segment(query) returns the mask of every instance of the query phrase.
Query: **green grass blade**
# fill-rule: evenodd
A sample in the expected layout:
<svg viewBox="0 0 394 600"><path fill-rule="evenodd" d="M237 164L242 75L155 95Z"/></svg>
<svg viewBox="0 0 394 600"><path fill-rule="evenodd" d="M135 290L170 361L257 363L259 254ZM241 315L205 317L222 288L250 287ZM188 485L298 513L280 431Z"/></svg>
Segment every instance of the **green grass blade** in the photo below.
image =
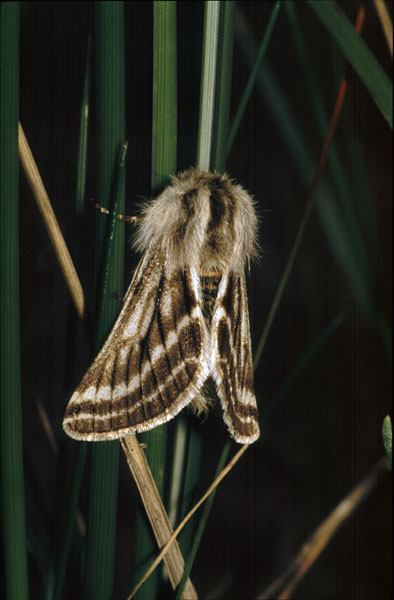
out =
<svg viewBox="0 0 394 600"><path fill-rule="evenodd" d="M53 591L51 588L51 582L48 581L45 598L48 600L53 597L56 600L60 600L63 596L63 590L65 579L68 559L75 527L75 519L77 511L79 497L81 484L85 463L87 443L80 443L78 448L70 491L68 495L67 512L65 518L64 530L58 561L56 567L55 579L53 585Z"/></svg>
<svg viewBox="0 0 394 600"><path fill-rule="evenodd" d="M219 172L224 172L226 168L230 106L233 56L234 35L235 1L230 1L221 2L221 13L219 35L219 48L217 68L217 78L215 90L216 100L213 143L212 150L212 167Z"/></svg>
<svg viewBox="0 0 394 600"><path fill-rule="evenodd" d="M205 5L204 18L203 44L198 139L196 165L203 170L208 170L213 167L213 141L216 129L218 94L217 90L220 53L219 37L222 26L223 13L222 2L213 2L207 1ZM170 511L173 525L175 524L178 514L184 515L190 510L198 478L202 443L200 432L193 434L191 425L186 422L186 418L181 415L177 418L175 437L175 450L179 445L179 440L185 438L184 446L188 450L182 465L182 474L177 471L173 463L172 476L170 487ZM193 518L188 526L182 533L179 540L182 552L186 557L189 553L194 529L195 520ZM173 504L175 495L181 498L179 507ZM181 493L174 492L182 487ZM182 476L182 481L177 480Z"/></svg>
<svg viewBox="0 0 394 600"><path fill-rule="evenodd" d="M388 414L383 421L382 430L382 435L384 447L388 458L391 465L392 465L392 426L391 419Z"/></svg>
<svg viewBox="0 0 394 600"><path fill-rule="evenodd" d="M220 8L221 2L206 1L205 5L204 22L204 31L201 84L200 95L200 114L197 153L197 165L203 170L209 171L211 166L214 129L214 114L216 94L217 67L219 26L220 22Z"/></svg>
<svg viewBox="0 0 394 600"><path fill-rule="evenodd" d="M176 172L177 134L177 43L176 20L176 3L171 1L155 1L153 5L154 16L153 27L153 96L151 188L153 194L157 194L168 180L169 175ZM167 439L167 426L163 425L140 436L141 440L147 445L145 453L159 493L163 498ZM150 525L145 514L138 512L134 542L134 560L133 579L134 585L138 582L146 570L157 548ZM156 571L139 590L136 595L137 599L158 597L158 590L160 583L160 572Z"/></svg>
<svg viewBox="0 0 394 600"><path fill-rule="evenodd" d="M364 41L354 30L353 26L341 9L338 4L330 0L319 1L307 0L308 5L315 13L334 39L365 85L372 98L391 128L392 128L392 113L393 107L391 82L383 69Z"/></svg>
<svg viewBox="0 0 394 600"><path fill-rule="evenodd" d="M225 171L227 154L229 111L231 92L234 29L235 2L209 2L205 3L204 30L199 125L197 156L197 166L204 170L214 169L220 172ZM186 514L191 507L196 486L196 466L199 466L202 446L201 435L196 432L189 440L185 470L186 474L182 502L181 514ZM205 518L199 521L198 529L193 542L193 535L195 519L191 521L180 537L181 548L187 557L185 573L189 574L203 533L211 504L205 513ZM228 454L229 443L226 443L222 453L222 458ZM184 575L183 585L189 575Z"/></svg>
<svg viewBox="0 0 394 600"><path fill-rule="evenodd" d="M106 598L112 589L116 516L119 443L105 442L93 446L90 483L89 523L87 541L87 564L85 582L85 597ZM107 225L108 231L105 239L101 280L101 286L95 344L96 352L105 338L108 322L104 317L110 314L109 307L112 294L112 280L111 267L115 253L115 233L118 222L119 206L122 198L124 169L127 144L124 144L119 153L119 159L116 166L113 183L111 209ZM101 544L108 544L105 548L100 550ZM105 586L104 596L99 595ZM97 582L90 580L95 575Z"/></svg>
<svg viewBox="0 0 394 600"><path fill-rule="evenodd" d="M254 64L240 102L233 120L231 126L228 140L227 153L229 153L237 133L245 111L248 102L254 88L261 64L265 54L278 16L281 4L281 0L277 0L274 6L268 23Z"/></svg>
<svg viewBox="0 0 394 600"><path fill-rule="evenodd" d="M78 224L80 224L84 212L86 201L85 195L86 191L87 162L88 150L88 132L89 122L90 100L91 78L91 38L89 37L87 46L87 50L84 81L80 113L80 121L77 164L76 191L76 199L75 201ZM76 239L79 239L79 234Z"/></svg>
<svg viewBox="0 0 394 600"><path fill-rule="evenodd" d="M226 164L229 112L231 93L232 64L234 31L235 1L221 2L207 1L205 5L203 50L200 101L200 112L197 155L197 165L203 170L210 170L215 169L223 173Z"/></svg>
<svg viewBox="0 0 394 600"><path fill-rule="evenodd" d="M201 456L203 447L203 438L200 428L194 422L188 422L188 432L184 466L183 482L180 506L180 515L182 519L192 507L196 499L196 495L198 488L198 484L200 477ZM189 554L195 532L197 518L193 518L184 528L179 535L178 539L183 553L186 559Z"/></svg>
<svg viewBox="0 0 394 600"><path fill-rule="evenodd" d="M1 406L0 423L2 549L4 572L4 589L7 598L28 599L28 587L24 489L20 356L19 289L19 216L18 143L19 90L19 2L1 3L0 10L0 241L1 246L0 261L0 288L1 300L0 317L1 343L0 374Z"/></svg>
<svg viewBox="0 0 394 600"><path fill-rule="evenodd" d="M348 237L359 266L364 278L369 278L371 274L371 269L359 224L352 205L353 200L349 185L336 148L335 141L333 141L330 148L327 159L328 166L332 174L334 184L344 220L349 233ZM287 16L292 29L298 59L303 68L308 92L308 98L310 98L322 141L324 142L328 130L329 124L320 90L313 71L310 58L304 40L302 31L298 21L296 5L292 0L286 0L285 5Z"/></svg>
<svg viewBox="0 0 394 600"><path fill-rule="evenodd" d="M345 320L346 315L343 311L337 315L332 320L313 342L300 358L298 360L289 374L284 378L279 387L274 393L271 400L265 408L264 413L264 421L269 417L286 395L302 372L305 370L319 351L326 343L331 336Z"/></svg>
<svg viewBox="0 0 394 600"><path fill-rule="evenodd" d="M95 46L96 50L97 118L98 147L97 166L97 200L103 206L108 207L112 195L116 192L116 180L114 180L114 167L118 158L120 148L125 138L125 71L124 26L124 2L102 2L95 4L96 32ZM84 598L105 599L111 597L113 584L117 497L119 442L106 442L93 445L91 449L91 463L88 526L86 548L86 564L84 586ZM120 309L118 301L111 298L113 291L123 290L124 232L123 223L119 223L113 245L111 263L107 270L106 288L109 297L105 301L101 292L100 309L97 322L95 351L97 351L107 335ZM97 248L98 264L103 265L105 230L108 223L108 216L98 219L97 236ZM113 201L113 211L124 212L124 193L123 188L117 202Z"/></svg>
<svg viewBox="0 0 394 600"><path fill-rule="evenodd" d="M196 533L194 537L192 545L181 581L177 589L176 600L181 600L186 581L190 574L191 569L200 544L201 540L210 512L217 489L215 488L206 501L202 515L199 521ZM221 454L215 474L214 479L216 479L224 468L231 445L232 445L232 441L230 439L226 441Z"/></svg>
<svg viewBox="0 0 394 600"><path fill-rule="evenodd" d="M151 186L153 193L161 189L167 181L170 174L176 172L177 132L177 46L176 23L176 3L172 1L154 1L154 21L153 94L152 137L152 153Z"/></svg>
<svg viewBox="0 0 394 600"><path fill-rule="evenodd" d="M68 494L68 500L65 512L61 517L62 525L58 555L54 557L56 571L53 577L49 575L46 587L45 600L58 600L62 599L68 559L75 528L75 522L81 483L84 469L87 445L81 442L78 447L73 472L73 476ZM74 260L76 265L80 265L80 259L83 234L83 217L85 206L85 198L87 167L88 143L88 130L90 99L91 65L91 41L89 37L87 48L85 72L81 103L78 151L77 158L76 192L75 201L76 227L74 242ZM69 348L74 348L77 340L75 309L71 307L72 312L69 316L68 338L70 342ZM62 447L61 452L66 449ZM69 449L69 442L66 447Z"/></svg>

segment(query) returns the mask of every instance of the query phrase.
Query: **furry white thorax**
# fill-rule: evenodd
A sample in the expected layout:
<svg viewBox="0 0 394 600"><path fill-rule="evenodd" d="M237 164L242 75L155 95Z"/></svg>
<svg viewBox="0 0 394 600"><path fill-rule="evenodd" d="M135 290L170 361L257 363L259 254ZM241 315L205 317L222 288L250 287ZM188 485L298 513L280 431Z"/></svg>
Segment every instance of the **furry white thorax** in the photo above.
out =
<svg viewBox="0 0 394 600"><path fill-rule="evenodd" d="M257 220L252 197L240 185L236 184L226 175L207 173L194 168L172 177L172 185L168 187L154 200L144 206L134 239L134 245L137 250L142 251L159 245L164 253L168 262L178 269L193 268L202 273L213 271L223 272L227 271L242 272L250 259L256 256L256 240Z"/></svg>

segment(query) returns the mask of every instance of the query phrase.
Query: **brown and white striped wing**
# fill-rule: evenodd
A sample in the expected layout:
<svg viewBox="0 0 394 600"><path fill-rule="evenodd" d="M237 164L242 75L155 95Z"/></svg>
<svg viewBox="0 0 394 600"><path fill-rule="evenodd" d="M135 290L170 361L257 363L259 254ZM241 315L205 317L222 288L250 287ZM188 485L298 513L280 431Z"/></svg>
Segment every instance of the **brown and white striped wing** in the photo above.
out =
<svg viewBox="0 0 394 600"><path fill-rule="evenodd" d="M161 253L148 251L142 259L126 295L123 308L106 342L74 393L66 409L63 425L65 432L74 439L92 441L110 440L151 429L171 419L192 400L208 375L207 344L207 335L202 313L201 291L197 275L189 272L170 271Z"/></svg>
<svg viewBox="0 0 394 600"><path fill-rule="evenodd" d="M253 443L259 436L258 413L253 382L253 371L247 297L244 274L231 273L223 275L219 287L212 320L212 361L214 365L213 377L216 383L218 395L222 406L224 420L232 437L239 443Z"/></svg>

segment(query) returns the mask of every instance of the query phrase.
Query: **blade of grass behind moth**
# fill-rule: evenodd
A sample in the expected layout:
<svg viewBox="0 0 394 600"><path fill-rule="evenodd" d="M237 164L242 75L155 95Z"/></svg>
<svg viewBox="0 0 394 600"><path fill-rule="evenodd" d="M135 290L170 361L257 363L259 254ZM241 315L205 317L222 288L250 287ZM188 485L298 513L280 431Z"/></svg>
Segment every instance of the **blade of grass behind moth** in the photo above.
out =
<svg viewBox="0 0 394 600"><path fill-rule="evenodd" d="M18 168L19 57L19 3L1 3L0 10L0 241L1 246L0 259L0 282L1 306L0 313L1 347L0 371L1 411L0 428L2 537L4 564L4 591L7 598L28 599L28 582L24 490L23 446L21 395L20 352L19 296Z"/></svg>
<svg viewBox="0 0 394 600"><path fill-rule="evenodd" d="M330 33L363 82L378 108L392 129L393 124L392 119L393 102L392 93L392 85L387 75L366 44L355 32L353 26L337 4L329 0L325 2L316 2L312 0L307 0L307 3Z"/></svg>
<svg viewBox="0 0 394 600"><path fill-rule="evenodd" d="M183 518L193 505L196 497L200 477L201 459L203 444L203 437L200 429L193 421L184 426L187 427L187 438L185 448L183 471L183 476L181 482L180 498L177 507L177 511L174 517L174 524L179 521L179 517ZM183 554L187 559L188 564L190 550L194 534L197 524L196 519L192 519L188 526L183 529L179 536L179 541Z"/></svg>
<svg viewBox="0 0 394 600"><path fill-rule="evenodd" d="M202 65L200 107L198 147L197 154L197 164L201 169L212 168L222 173L225 169L227 156L229 111L231 92L235 6L235 2L206 2L205 7L203 52ZM185 473L185 484L182 501L181 514L186 514L190 509L196 485L196 479L190 473L194 474L196 462L200 463L201 449L202 444L200 435L196 433L191 438L189 442ZM194 522L197 517L183 530L180 540L182 550L188 555L184 578L190 573L213 501L213 496L204 511L203 518L199 519L195 536ZM230 446L227 442L223 449L219 463L224 462ZM215 76L211 78L211 68ZM180 598L182 590L177 593Z"/></svg>
<svg viewBox="0 0 394 600"><path fill-rule="evenodd" d="M203 513L199 520L197 528L189 554L183 576L178 588L175 600L181 600L185 584L190 572L201 541L202 536L208 519L213 502L217 489L216 487L211 493L206 502ZM226 441L221 454L215 474L215 479L220 475L225 465L231 445L231 441L230 439Z"/></svg>
<svg viewBox="0 0 394 600"><path fill-rule="evenodd" d="M383 420L382 429L382 435L383 443L390 465L392 465L392 426L391 419L388 414Z"/></svg>
<svg viewBox="0 0 394 600"><path fill-rule="evenodd" d="M83 217L85 210L86 200L85 196L86 192L87 164L88 148L88 133L90 105L91 73L91 37L89 36L87 44L87 49L85 70L84 83L81 102L79 136L77 162L76 189L75 207L76 211L78 235L76 237L76 247L74 248L75 256L75 262L79 264L80 245L83 223Z"/></svg>
<svg viewBox="0 0 394 600"><path fill-rule="evenodd" d="M281 0L277 0L272 10L270 18L268 23L254 64L240 102L230 128L230 132L228 137L227 154L229 154L234 140L238 131L241 122L248 102L254 88L261 64L267 49L279 12L281 4Z"/></svg>
<svg viewBox="0 0 394 600"><path fill-rule="evenodd" d="M262 418L264 423L267 420L283 399L291 388L295 381L310 363L320 349L323 347L330 337L344 321L346 317L346 313L340 311L334 318L312 343L298 360L291 371L283 380L280 385L274 393L270 401L265 408L263 417Z"/></svg>
<svg viewBox="0 0 394 600"><path fill-rule="evenodd" d="M167 181L170 174L176 172L177 130L177 92L176 3L168 1L154 1L153 6L153 92L151 186L153 194L157 193ZM163 497L165 477L165 469L167 438L167 425L163 425L139 436L146 445L146 457L160 496ZM150 524L147 520L146 515L139 510L136 516L136 524L134 540L134 552L133 583L137 582L145 571L157 548ZM160 583L160 572L156 572L139 591L138 598L149 598L158 597ZM142 498L145 506L149 499Z"/></svg>
<svg viewBox="0 0 394 600"><path fill-rule="evenodd" d="M234 29L235 11L236 1L228 1L220 2L220 13L218 37L218 48L215 91L214 133L212 137L211 155L212 163L212 167L219 172L224 172L226 167L227 155L229 120L231 93L234 37Z"/></svg>
<svg viewBox="0 0 394 600"><path fill-rule="evenodd" d="M58 502L64 512L58 520L57 525L61 530L59 549L56 556L55 573L52 586L50 576L46 587L45 600L58 600L62 597L68 559L72 540L75 528L75 523L81 482L85 463L86 451L86 443L80 443L75 458L71 483L62 477L62 488L61 493L63 498L67 497L67 504ZM88 142L88 130L91 72L91 37L88 40L84 83L81 102L76 184L75 210L76 226L73 251L75 263L80 266L81 242L83 235L83 220L85 201ZM75 320L75 313L68 315L69 323L66 345L71 350L65 354L71 357L76 356L72 349L76 347L78 333ZM60 448L60 458L58 464L70 457L70 448L69 439L66 444L62 444ZM66 374L66 380L70 381L74 367L70 360L68 377ZM69 486L69 493L64 489L65 485ZM62 456L67 452L67 457Z"/></svg>
<svg viewBox="0 0 394 600"><path fill-rule="evenodd" d="M203 49L200 97L200 109L196 163L199 168L208 171L212 166L213 141L215 130L215 104L217 100L217 75L219 48L219 36L221 16L224 12L220 9L222 2L206 1L204 11ZM175 435L174 451L179 449L181 445L188 450L181 466L177 470L174 456L170 489L170 502L169 510L173 524L177 521L177 514L185 514L189 509L196 487L200 468L202 443L201 434L191 435L191 429L186 422L186 418L181 415L177 419ZM194 519L180 540L183 554L187 556L189 552L194 524ZM180 506L174 503L180 498ZM174 478L182 477L182 482Z"/></svg>
<svg viewBox="0 0 394 600"><path fill-rule="evenodd" d="M200 99L200 113L196 164L203 170L210 170L215 169L222 173L225 169L227 152L228 129L231 88L234 30L235 2L209 1L205 3L202 69Z"/></svg>
<svg viewBox="0 0 394 600"><path fill-rule="evenodd" d="M206 1L204 11L203 50L200 97L200 109L196 165L203 170L210 170L214 131L215 104L217 89L217 65L219 49L219 34L220 28L221 2L214 2ZM187 424L186 417L180 415L177 420L175 435L174 451L180 447L181 443L186 451L183 462L180 468L176 470L174 457L170 490L170 504L169 509L173 526L177 520L179 514L184 514L189 511L198 482L201 459L202 441L200 432L191 435L192 428ZM180 542L182 553L187 557L189 553L194 526L194 519L183 533ZM182 482L174 478L182 476ZM173 504L180 498L179 504Z"/></svg>
<svg viewBox="0 0 394 600"><path fill-rule="evenodd" d="M90 484L90 494L95 493L101 494L98 499L90 497L89 510L89 520L87 542L87 563L85 579L85 597L108 598L108 590L102 597L98 592L97 587L106 586L107 590L112 589L112 583L116 518L118 443L110 444L110 449L105 443L92 446L104 449L92 456L92 460ZM98 306L97 329L95 344L96 351L101 345L107 333L108 323L105 318L108 313L108 304L112 295L112 283L111 268L116 250L115 243L117 239L115 235L121 203L123 199L123 184L127 143L120 149L113 181L111 196L112 200L107 226L102 259L100 295ZM109 543L111 552L107 551L108 557L103 556L103 548L96 556L96 547L104 543ZM94 574L107 575L96 585L92 584L89 578ZM116 472L103 478L101 468L113 468ZM112 486L108 494L102 492L105 485ZM89 551L89 545L94 545L94 551ZM108 514L107 509L114 512ZM97 567L103 570L96 571ZM108 520L111 526L107 526Z"/></svg>
<svg viewBox="0 0 394 600"><path fill-rule="evenodd" d="M120 147L125 138L125 65L124 32L124 2L95 3L95 33L97 104L97 134L98 142L97 171L97 200L102 206L107 207L112 193L116 191L114 170ZM106 599L112 596L114 563L118 473L119 442L95 443L91 449L91 468L90 475L88 524L86 546L86 560L83 598ZM124 234L124 223L119 223L116 228L117 233L111 245L112 251L111 265L106 270L108 277L101 283L106 286L109 298L105 299L100 293L100 309L98 317L95 344L95 351L99 350L119 311L119 302L111 297L114 290L123 290ZM105 230L108 217L102 216L97 222L97 250L98 264L104 265L103 259ZM118 200L117 212L124 212L124 188L122 187Z"/></svg>

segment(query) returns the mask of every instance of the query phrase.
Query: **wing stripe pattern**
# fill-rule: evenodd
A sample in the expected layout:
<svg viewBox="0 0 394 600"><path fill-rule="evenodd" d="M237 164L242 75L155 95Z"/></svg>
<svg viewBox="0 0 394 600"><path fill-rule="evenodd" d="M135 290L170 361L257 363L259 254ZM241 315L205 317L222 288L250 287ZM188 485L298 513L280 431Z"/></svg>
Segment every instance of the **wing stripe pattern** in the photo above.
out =
<svg viewBox="0 0 394 600"><path fill-rule="evenodd" d="M252 443L259 437L258 414L253 385L253 368L252 364L246 289L244 274L229 273L222 277L219 287L212 320L212 360L214 364L213 377L217 385L217 389L223 411L223 418L232 436L238 443Z"/></svg>
<svg viewBox="0 0 394 600"><path fill-rule="evenodd" d="M207 333L202 314L202 298L197 275L170 269L165 263L164 256L157 252L145 257L126 295L125 304L111 333L105 344L73 395L66 410L64 428L71 437L88 440L115 439L124 435L149 429L170 419L192 400L208 375L209 370L206 359Z"/></svg>

